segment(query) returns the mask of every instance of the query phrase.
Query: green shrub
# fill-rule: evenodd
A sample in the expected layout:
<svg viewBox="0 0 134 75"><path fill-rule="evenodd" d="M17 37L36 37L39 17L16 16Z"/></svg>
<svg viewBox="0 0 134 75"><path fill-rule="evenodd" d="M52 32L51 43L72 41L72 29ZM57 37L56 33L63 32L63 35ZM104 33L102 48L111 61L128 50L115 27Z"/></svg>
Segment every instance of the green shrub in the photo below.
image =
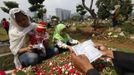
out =
<svg viewBox="0 0 134 75"><path fill-rule="evenodd" d="M123 25L122 23L122 27L121 25L122 30L130 34L134 34L134 25L133 25L130 23L124 23Z"/></svg>
<svg viewBox="0 0 134 75"><path fill-rule="evenodd" d="M127 38L123 36L118 36L116 39L118 42L123 43L127 40Z"/></svg>

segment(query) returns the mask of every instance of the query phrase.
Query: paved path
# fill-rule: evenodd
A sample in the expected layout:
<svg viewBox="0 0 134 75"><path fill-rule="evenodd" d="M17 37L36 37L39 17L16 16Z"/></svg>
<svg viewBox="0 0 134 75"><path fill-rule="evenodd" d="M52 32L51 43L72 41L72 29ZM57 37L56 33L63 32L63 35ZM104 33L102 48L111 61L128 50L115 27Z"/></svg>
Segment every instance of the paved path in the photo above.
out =
<svg viewBox="0 0 134 75"><path fill-rule="evenodd" d="M7 55L11 55L13 53L10 52L8 53L0 54L0 57L7 56Z"/></svg>
<svg viewBox="0 0 134 75"><path fill-rule="evenodd" d="M9 43L7 42L1 42L0 40L0 46L3 46L8 45L9 47Z"/></svg>

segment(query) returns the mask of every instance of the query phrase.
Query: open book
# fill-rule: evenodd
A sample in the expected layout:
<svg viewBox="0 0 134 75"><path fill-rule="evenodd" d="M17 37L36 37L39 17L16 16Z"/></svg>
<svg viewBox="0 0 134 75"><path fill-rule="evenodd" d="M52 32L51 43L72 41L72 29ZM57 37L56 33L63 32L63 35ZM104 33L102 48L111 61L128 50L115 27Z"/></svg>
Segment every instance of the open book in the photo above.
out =
<svg viewBox="0 0 134 75"><path fill-rule="evenodd" d="M87 55L87 57L91 63L97 59L102 56L102 54L98 49L94 47L94 42L93 44L92 40L88 40L84 42L79 44L72 47L74 51L76 54L77 55L85 54L86 57Z"/></svg>

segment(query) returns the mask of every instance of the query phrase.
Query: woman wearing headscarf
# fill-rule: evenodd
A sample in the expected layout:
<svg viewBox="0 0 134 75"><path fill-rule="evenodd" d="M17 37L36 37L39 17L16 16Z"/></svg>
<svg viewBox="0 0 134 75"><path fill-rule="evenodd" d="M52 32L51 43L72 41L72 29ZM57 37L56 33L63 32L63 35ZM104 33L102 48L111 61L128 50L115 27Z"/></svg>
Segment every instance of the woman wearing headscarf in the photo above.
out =
<svg viewBox="0 0 134 75"><path fill-rule="evenodd" d="M53 36L53 40L55 44L55 46L59 49L67 49L68 45L74 45L79 43L79 41L72 39L66 32L67 28L64 24L60 23L56 26L55 31Z"/></svg>
<svg viewBox="0 0 134 75"><path fill-rule="evenodd" d="M16 68L20 68L24 66L25 68L25 66L34 65L38 63L39 61L39 57L37 53L32 52L32 48L34 48L30 45L28 45L28 43L29 37L27 35L29 32L33 30L36 26L36 24L32 23L31 23L29 18L26 14L25 12L18 8L14 8L10 10L9 15L10 13L10 18L11 24L9 28L9 32L10 44L10 49L12 53L14 56L14 61Z"/></svg>

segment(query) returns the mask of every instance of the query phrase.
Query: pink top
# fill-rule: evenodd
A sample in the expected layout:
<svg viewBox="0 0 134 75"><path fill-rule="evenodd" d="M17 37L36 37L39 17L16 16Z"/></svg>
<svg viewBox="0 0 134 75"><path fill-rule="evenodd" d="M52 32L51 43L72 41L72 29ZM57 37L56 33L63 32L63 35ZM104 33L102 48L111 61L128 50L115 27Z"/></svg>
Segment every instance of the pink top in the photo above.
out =
<svg viewBox="0 0 134 75"><path fill-rule="evenodd" d="M40 34L36 33L38 32L32 31L28 33L29 35L29 40L31 45L34 45L40 43L44 40L45 40L46 37L48 40L48 36L47 32L43 33L38 33Z"/></svg>

